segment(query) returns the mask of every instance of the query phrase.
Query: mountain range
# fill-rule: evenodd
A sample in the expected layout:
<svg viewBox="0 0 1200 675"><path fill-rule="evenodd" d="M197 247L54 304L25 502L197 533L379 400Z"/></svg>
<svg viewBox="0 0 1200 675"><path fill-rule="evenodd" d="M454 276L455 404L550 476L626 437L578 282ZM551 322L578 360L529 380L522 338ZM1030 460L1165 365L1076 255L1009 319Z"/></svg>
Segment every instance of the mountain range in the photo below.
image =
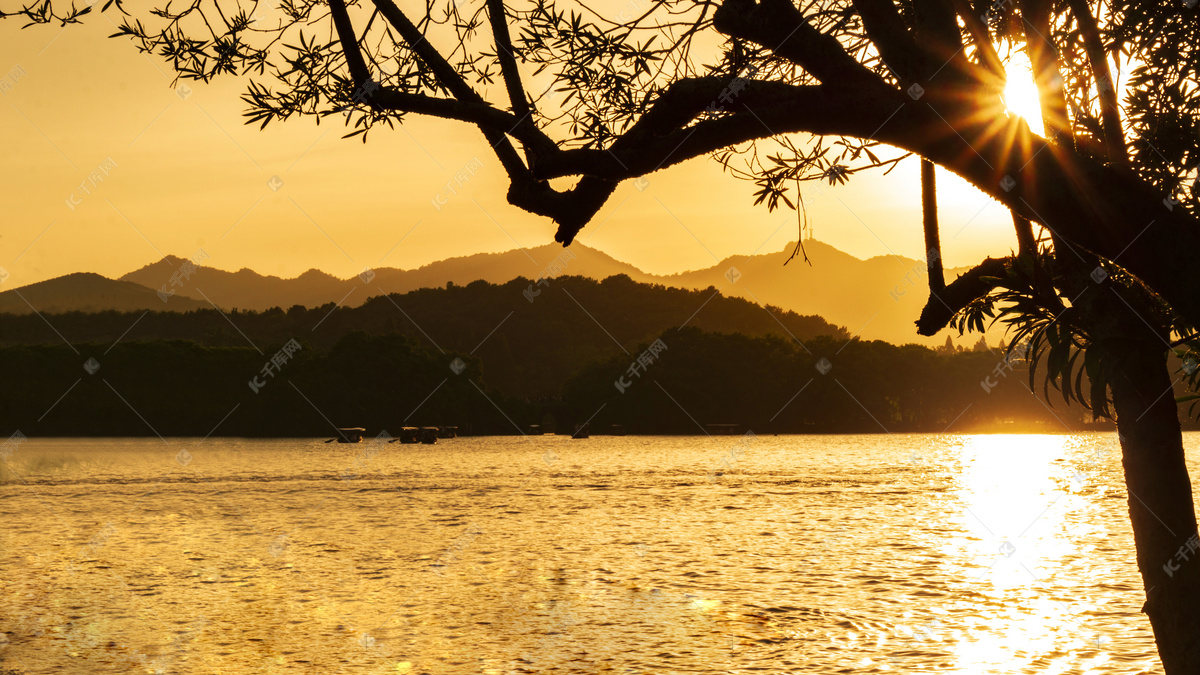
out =
<svg viewBox="0 0 1200 675"><path fill-rule="evenodd" d="M354 307L377 295L466 284L479 279L498 284L520 277L532 280L566 274L601 279L624 274L634 281L686 289L707 289L805 315L819 315L864 339L879 339L898 344L944 342L945 338L918 337L913 324L927 297L924 262L894 255L859 259L822 242L810 240L804 243L811 266L798 256L785 265L795 244L776 252L727 258L707 268L666 276L650 274L581 243L572 244L568 253L556 244L446 259L414 269L378 268L344 280L314 269L289 279L261 274L246 268L233 272L198 265L187 275L179 274L188 262L172 255L113 280L93 273L75 273L0 293L0 312L22 314L36 310L43 313L152 310L187 311L215 306L224 310L265 310L274 307L315 307L333 303ZM963 270L949 269L946 276L949 281Z"/></svg>

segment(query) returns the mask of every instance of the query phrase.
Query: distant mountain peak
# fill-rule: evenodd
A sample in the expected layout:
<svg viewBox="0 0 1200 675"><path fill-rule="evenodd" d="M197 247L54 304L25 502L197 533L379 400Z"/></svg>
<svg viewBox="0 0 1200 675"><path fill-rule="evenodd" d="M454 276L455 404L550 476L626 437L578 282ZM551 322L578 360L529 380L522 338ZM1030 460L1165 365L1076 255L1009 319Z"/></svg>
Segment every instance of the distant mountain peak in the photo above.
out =
<svg viewBox="0 0 1200 675"><path fill-rule="evenodd" d="M0 293L0 313L27 314L32 312L47 313L149 310L154 311L188 311L209 306L198 300L176 294L163 297L147 286L124 280L113 280L92 272L77 272ZM142 269L152 269L152 265Z"/></svg>
<svg viewBox="0 0 1200 675"><path fill-rule="evenodd" d="M112 281L97 273L91 272L75 272L56 278L63 280L82 280L86 279L91 280L95 280L102 279L106 281ZM35 283L20 288L29 288L39 285ZM43 284L55 280L48 280L44 282L37 282Z"/></svg>
<svg viewBox="0 0 1200 675"><path fill-rule="evenodd" d="M173 270L178 268L181 263L185 262L185 259L169 254L162 258L146 265L132 272L126 274L118 278L118 280L125 281L129 281L136 276L141 276L151 272L161 275L163 270ZM169 276L169 272L164 280Z"/></svg>
<svg viewBox="0 0 1200 675"><path fill-rule="evenodd" d="M318 269L314 268L310 268L295 278L298 279L311 279L315 278L328 279L338 279L337 277Z"/></svg>

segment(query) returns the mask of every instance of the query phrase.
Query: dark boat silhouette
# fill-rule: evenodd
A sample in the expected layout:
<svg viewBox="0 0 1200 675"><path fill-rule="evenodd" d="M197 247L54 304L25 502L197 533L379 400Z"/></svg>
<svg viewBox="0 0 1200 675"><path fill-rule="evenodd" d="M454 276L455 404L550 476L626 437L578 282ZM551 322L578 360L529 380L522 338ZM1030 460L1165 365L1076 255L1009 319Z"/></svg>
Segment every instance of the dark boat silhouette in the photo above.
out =
<svg viewBox="0 0 1200 675"><path fill-rule="evenodd" d="M366 430L365 428L357 427L353 428L338 428L339 435L335 439L331 439L325 442L350 443L360 443Z"/></svg>
<svg viewBox="0 0 1200 675"><path fill-rule="evenodd" d="M402 427L399 436L388 441L391 443L399 442L403 444L414 444L420 442L420 427Z"/></svg>

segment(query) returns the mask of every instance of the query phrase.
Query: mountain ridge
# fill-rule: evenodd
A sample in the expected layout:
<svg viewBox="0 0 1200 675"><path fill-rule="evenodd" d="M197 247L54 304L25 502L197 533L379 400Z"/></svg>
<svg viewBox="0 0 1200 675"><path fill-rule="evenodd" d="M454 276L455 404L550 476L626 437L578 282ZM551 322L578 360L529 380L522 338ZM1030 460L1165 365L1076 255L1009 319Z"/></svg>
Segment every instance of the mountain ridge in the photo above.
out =
<svg viewBox="0 0 1200 675"><path fill-rule="evenodd" d="M804 244L810 263L798 256L785 264L796 244L792 241L777 251L725 257L708 267L666 275L652 274L579 242L566 249L553 242L530 248L452 257L409 269L382 266L345 279L312 268L291 279L263 274L246 267L233 272L200 265L176 286L169 282L185 259L170 255L128 273L108 282L131 283L145 288L157 304L145 302L146 309L158 308L185 312L212 303L225 310L266 310L275 307L342 305L355 307L378 295L465 284L479 279L500 284L522 277L534 282L542 276L575 275L600 280L622 274L634 281L686 289L715 289L728 296L740 297L766 307L776 307L806 315L818 315L866 339L880 339L897 344L939 344L945 339L918 337L913 326L928 296L924 262L890 254L861 259L815 239ZM0 293L0 311L19 312L25 302L8 300L11 290ZM42 301L59 308L84 310L66 299L46 297ZM165 286L176 291L165 303L159 302L155 290ZM98 296L92 292L88 307L97 307ZM948 281L962 269L947 269ZM122 306L140 303L127 298Z"/></svg>
<svg viewBox="0 0 1200 675"><path fill-rule="evenodd" d="M0 292L0 313L14 314L80 312L160 310L167 308L164 301L155 290L134 282L122 280L114 280L92 272L75 272L55 278ZM191 298L167 298L176 302L172 310L185 311L209 307L207 302Z"/></svg>

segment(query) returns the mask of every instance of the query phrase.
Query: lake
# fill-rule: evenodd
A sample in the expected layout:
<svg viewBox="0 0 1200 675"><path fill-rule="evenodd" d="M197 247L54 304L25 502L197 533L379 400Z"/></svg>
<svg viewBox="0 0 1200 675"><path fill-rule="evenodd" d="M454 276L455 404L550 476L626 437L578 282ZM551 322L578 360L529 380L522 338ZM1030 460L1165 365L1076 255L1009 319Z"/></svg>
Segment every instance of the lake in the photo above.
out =
<svg viewBox="0 0 1200 675"><path fill-rule="evenodd" d="M0 476L0 581L0 663L20 673L164 672L197 673L743 673L937 672L942 673L1160 673L1137 571L1116 435L913 435L658 437L495 437L446 439L436 445L326 444L320 439L32 439L17 446ZM1195 458L1200 434L1187 434L1184 443Z"/></svg>

